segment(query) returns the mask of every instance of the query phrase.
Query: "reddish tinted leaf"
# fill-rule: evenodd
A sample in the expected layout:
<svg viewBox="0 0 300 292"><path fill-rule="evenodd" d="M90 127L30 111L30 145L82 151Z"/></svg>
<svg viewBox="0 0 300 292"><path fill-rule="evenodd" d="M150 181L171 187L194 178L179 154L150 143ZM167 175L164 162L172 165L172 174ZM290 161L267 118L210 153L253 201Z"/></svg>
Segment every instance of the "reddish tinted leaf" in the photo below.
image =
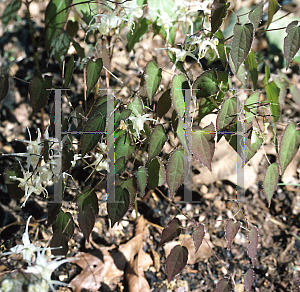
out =
<svg viewBox="0 0 300 292"><path fill-rule="evenodd" d="M172 197L181 184L184 182L184 150L175 150L171 155L171 156L168 163L166 174L166 178L169 188L171 198Z"/></svg>
<svg viewBox="0 0 300 292"><path fill-rule="evenodd" d="M126 213L129 207L129 194L128 190L119 186L118 185L115 189L115 198L111 198L116 202L107 202L107 210L109 217L111 221L111 227L113 227L115 223L122 219L123 217Z"/></svg>
<svg viewBox="0 0 300 292"><path fill-rule="evenodd" d="M213 36L217 31L221 25L223 20L225 17L227 13L227 10L230 4L231 3L227 3L227 0L214 0L211 10L211 36Z"/></svg>
<svg viewBox="0 0 300 292"><path fill-rule="evenodd" d="M202 130L197 130L192 132L192 149L194 157L211 171L212 171L211 166L211 164L215 149L215 128L212 122L211 124L206 127Z"/></svg>
<svg viewBox="0 0 300 292"><path fill-rule="evenodd" d="M202 243L203 239L205 235L205 228L204 224L200 224L195 230L193 233L193 239L195 247L195 252L196 254L198 250Z"/></svg>
<svg viewBox="0 0 300 292"><path fill-rule="evenodd" d="M272 163L267 169L263 184L263 186L264 192L268 201L268 205L270 208L271 200L271 199L274 193L278 186L279 172L279 168L277 163Z"/></svg>
<svg viewBox="0 0 300 292"><path fill-rule="evenodd" d="M248 269L244 276L244 283L245 289L247 292L251 290L251 288L254 278L254 271L252 269Z"/></svg>
<svg viewBox="0 0 300 292"><path fill-rule="evenodd" d="M286 168L292 160L296 154L299 148L300 144L300 131L296 129L296 124L294 121L290 121L283 132L280 144L279 157L279 161L281 169L281 175L284 175L283 174L286 169Z"/></svg>
<svg viewBox="0 0 300 292"><path fill-rule="evenodd" d="M174 239L180 235L181 231L181 223L179 219L175 217L169 222L164 230L163 230L160 243L159 242L159 246L161 246L165 243Z"/></svg>
<svg viewBox="0 0 300 292"><path fill-rule="evenodd" d="M251 259L253 267L254 267L255 262L255 258L257 250L258 242L258 229L254 226L253 225L250 229L248 236L249 241L250 241L248 245L248 254Z"/></svg>
<svg viewBox="0 0 300 292"><path fill-rule="evenodd" d="M188 258L188 250L185 246L177 245L171 250L171 251L167 258L166 262L166 266L168 282L170 283L170 282L174 276L181 272L184 267L186 266Z"/></svg>
<svg viewBox="0 0 300 292"><path fill-rule="evenodd" d="M228 243L228 249L230 249L230 246L236 235L239 230L240 226L240 222L238 221L234 221L234 219L232 218L230 218L227 223L225 229L225 237Z"/></svg>
<svg viewBox="0 0 300 292"><path fill-rule="evenodd" d="M78 220L79 226L85 237L88 242L89 240L89 236L91 233L95 223L95 216L92 208L89 204L83 211L79 211L78 216Z"/></svg>
<svg viewBox="0 0 300 292"><path fill-rule="evenodd" d="M227 278L222 278L224 279L221 279L218 283L216 287L215 292L228 292L232 291L232 286L230 282L229 282Z"/></svg>
<svg viewBox="0 0 300 292"><path fill-rule="evenodd" d="M235 74L237 74L242 63L243 63L249 52L252 44L253 38L253 24L251 23L242 24L240 23L236 23L234 29L234 37L232 42L232 46L230 54L234 65L234 70Z"/></svg>

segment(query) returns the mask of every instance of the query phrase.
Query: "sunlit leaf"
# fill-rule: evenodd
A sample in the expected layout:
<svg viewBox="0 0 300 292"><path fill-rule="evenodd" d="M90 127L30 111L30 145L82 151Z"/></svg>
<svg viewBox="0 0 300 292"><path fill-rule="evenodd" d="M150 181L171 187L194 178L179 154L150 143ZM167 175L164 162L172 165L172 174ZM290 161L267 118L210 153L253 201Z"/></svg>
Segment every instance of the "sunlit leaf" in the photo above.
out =
<svg viewBox="0 0 300 292"><path fill-rule="evenodd" d="M168 282L170 283L173 277L182 271L182 269L186 266L188 258L188 250L185 246L177 245L171 250L171 251L167 258L166 262L166 266Z"/></svg>
<svg viewBox="0 0 300 292"><path fill-rule="evenodd" d="M256 59L255 54L251 51L247 57L246 62L248 69L250 73L251 79L253 83L253 90L257 90L256 89L258 77L258 65Z"/></svg>
<svg viewBox="0 0 300 292"><path fill-rule="evenodd" d="M255 142L251 144L251 150L248 149L248 146L245 150L245 164L255 155L260 148L263 142L263 139L262 138L258 138Z"/></svg>
<svg viewBox="0 0 300 292"><path fill-rule="evenodd" d="M109 217L111 221L111 227L113 227L115 223L121 220L126 213L129 207L129 195L128 190L119 186L116 186L115 191L115 195L114 202L112 203L108 201L107 204L107 210Z"/></svg>
<svg viewBox="0 0 300 292"><path fill-rule="evenodd" d="M267 97L270 107L271 112L272 114L273 120L275 123L279 120L280 116L280 105L278 99L279 94L280 90L272 80L271 82L265 85L265 89L266 91Z"/></svg>
<svg viewBox="0 0 300 292"><path fill-rule="evenodd" d="M169 188L170 194L170 198L171 196L172 198L176 191L179 187L184 181L185 177L184 178L185 173L184 164L184 150L180 150L176 149L177 150L173 151L170 157L167 168L166 174L166 178Z"/></svg>
<svg viewBox="0 0 300 292"><path fill-rule="evenodd" d="M268 201L268 205L270 208L271 200L271 199L274 193L277 188L277 185L279 177L279 168L277 163L272 163L267 169L263 184L264 192Z"/></svg>
<svg viewBox="0 0 300 292"><path fill-rule="evenodd" d="M142 196L144 195L147 183L147 170L144 166L140 166L136 174L137 178L137 183L138 185Z"/></svg>
<svg viewBox="0 0 300 292"><path fill-rule="evenodd" d="M144 79L145 77L145 88L151 105L152 101L152 100L158 88L161 81L162 75L162 69L160 68L158 68L157 64L152 60L150 61L149 61L147 65L146 64Z"/></svg>
<svg viewBox="0 0 300 292"><path fill-rule="evenodd" d="M65 9L70 6L72 2L71 0L62 1L58 0L51 0L47 6L45 13L45 25L46 33L45 31L46 41L46 48L47 52L49 52L52 40L58 35L62 32L65 23L69 12L69 9Z"/></svg>
<svg viewBox="0 0 300 292"><path fill-rule="evenodd" d="M211 164L215 149L215 129L213 123L201 130L194 130L192 133L192 149L194 157L211 171L212 171L211 166Z"/></svg>
<svg viewBox="0 0 300 292"><path fill-rule="evenodd" d="M300 145L300 130L296 130L296 124L294 121L290 121L283 132L282 135L280 143L279 154L279 162L281 170L281 174L282 176L287 167L294 157L299 149Z"/></svg>
<svg viewBox="0 0 300 292"><path fill-rule="evenodd" d="M165 182L166 176L166 172L163 164L160 159L161 158L156 157L149 162L147 162L146 166L148 174L148 186L150 189L154 189L158 186L160 186Z"/></svg>
<svg viewBox="0 0 300 292"><path fill-rule="evenodd" d="M239 68L246 58L250 50L252 44L253 38L253 24L251 23L242 24L240 23L236 23L234 27L234 35L231 48L231 55L234 66L234 72L238 72Z"/></svg>
<svg viewBox="0 0 300 292"><path fill-rule="evenodd" d="M290 92L292 95L293 99L296 104L300 106L300 90L297 85L293 84L291 84L290 88ZM278 86L277 83L276 85Z"/></svg>
<svg viewBox="0 0 300 292"><path fill-rule="evenodd" d="M252 23L254 26L255 31L258 28L259 24L261 21L263 14L263 10L264 2L262 1L254 7L250 12L249 15L249 19Z"/></svg>
<svg viewBox="0 0 300 292"><path fill-rule="evenodd" d="M128 103L128 109L131 110L134 115L137 116L140 114L141 115L143 115L143 103L141 99L137 94L133 99L131 103Z"/></svg>
<svg viewBox="0 0 300 292"><path fill-rule="evenodd" d="M244 282L245 290L248 292L251 290L252 285L254 278L254 273L253 269L248 269L244 276Z"/></svg>
<svg viewBox="0 0 300 292"><path fill-rule="evenodd" d="M157 155L159 154L163 147L167 139L167 134L166 136L165 131L163 125L159 124L155 126L153 131L150 137L149 148L148 160L150 161L152 159Z"/></svg>
<svg viewBox="0 0 300 292"><path fill-rule="evenodd" d="M99 58L95 61L91 60L89 60L86 66L86 72L87 90L87 96L95 86L97 83L101 75L101 71L103 67L103 62L101 58Z"/></svg>
<svg viewBox="0 0 300 292"><path fill-rule="evenodd" d="M163 245L165 243L171 241L176 238L181 234L181 223L179 219L175 217L167 224L162 233L160 243L159 242L159 247Z"/></svg>
<svg viewBox="0 0 300 292"><path fill-rule="evenodd" d="M9 74L7 73L1 76L0 77L0 102L6 97L9 89Z"/></svg>
<svg viewBox="0 0 300 292"><path fill-rule="evenodd" d="M198 98L211 96L215 94L219 91L219 88L217 78L218 78L217 73L215 69L211 69L211 70L204 71L195 81L193 85L193 94Z"/></svg>
<svg viewBox="0 0 300 292"><path fill-rule="evenodd" d="M76 198L79 209L79 210L83 210L89 205L90 205L96 217L98 214L99 210L98 203L98 199L94 189L92 187L88 186L81 192L83 193L79 193Z"/></svg>
<svg viewBox="0 0 300 292"><path fill-rule="evenodd" d="M217 131L220 131L225 129L229 126L233 125L237 117L237 110L238 102L237 98L229 98L225 100L225 101L222 105L217 117L216 124Z"/></svg>
<svg viewBox="0 0 300 292"><path fill-rule="evenodd" d="M248 240L249 238L248 250L248 254L251 259L253 267L254 267L256 254L257 250L258 242L258 231L257 227L253 226L249 229Z"/></svg>
<svg viewBox="0 0 300 292"><path fill-rule="evenodd" d="M227 222L225 229L225 237L228 243L228 249L230 249L230 247L236 235L240 228L240 224L241 225L239 221L236 221L232 218L230 218Z"/></svg>
<svg viewBox="0 0 300 292"><path fill-rule="evenodd" d="M214 35L221 25L227 13L227 10L230 5L230 3L227 3L227 0L214 0L212 5L211 12L211 35Z"/></svg>
<svg viewBox="0 0 300 292"><path fill-rule="evenodd" d="M120 157L125 156L125 160L128 160L135 148L135 146L133 145L131 145L131 141L128 134L124 134L116 141L115 146L115 160L119 159Z"/></svg>
<svg viewBox="0 0 300 292"><path fill-rule="evenodd" d="M134 25L133 25L131 30L128 32L127 36L127 40L128 42L126 48L128 52L131 52L133 49L136 43L138 43L141 39L142 37L148 30L149 21L145 18L144 19L143 17L136 21L134 21Z"/></svg>
<svg viewBox="0 0 300 292"><path fill-rule="evenodd" d="M181 118L183 118L185 111L185 90L189 89L188 83L186 77L182 74L178 75L176 75L173 77L171 90L172 94L172 100L173 106L176 111Z"/></svg>
<svg viewBox="0 0 300 292"><path fill-rule="evenodd" d="M219 281L216 287L215 292L231 292L232 290L232 286L228 279L224 278L220 280Z"/></svg>
<svg viewBox="0 0 300 292"><path fill-rule="evenodd" d="M294 57L299 50L300 46L300 26L298 26L299 21L293 21L288 25L286 30L287 34L287 35L284 39L284 56L286 60L286 68L287 70Z"/></svg>
<svg viewBox="0 0 300 292"><path fill-rule="evenodd" d="M195 247L195 252L196 254L201 245L204 237L205 235L205 228L204 224L201 224L194 230L193 235L193 239Z"/></svg>
<svg viewBox="0 0 300 292"><path fill-rule="evenodd" d="M268 10L268 15L267 28L268 28L272 21L273 17L280 8L281 7L276 0L271 0L269 1Z"/></svg>

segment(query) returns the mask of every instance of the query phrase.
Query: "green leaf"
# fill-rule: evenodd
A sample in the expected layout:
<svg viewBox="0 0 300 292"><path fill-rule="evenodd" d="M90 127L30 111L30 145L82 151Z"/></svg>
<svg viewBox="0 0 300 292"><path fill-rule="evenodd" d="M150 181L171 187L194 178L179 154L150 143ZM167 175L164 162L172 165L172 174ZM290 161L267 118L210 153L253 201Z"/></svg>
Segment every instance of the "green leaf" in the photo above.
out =
<svg viewBox="0 0 300 292"><path fill-rule="evenodd" d="M234 72L238 72L239 68L246 58L250 50L252 44L253 38L253 24L251 23L242 24L240 23L236 23L234 27L234 35L232 43L231 52L230 52L234 66Z"/></svg>
<svg viewBox="0 0 300 292"><path fill-rule="evenodd" d="M259 103L259 91L257 91L250 95L246 100L244 104L245 116L247 123L248 123L252 122L257 112Z"/></svg>
<svg viewBox="0 0 300 292"><path fill-rule="evenodd" d="M266 61L265 64L265 75L263 79L264 86L265 85L268 83L268 82L270 78L270 70L268 65Z"/></svg>
<svg viewBox="0 0 300 292"><path fill-rule="evenodd" d="M268 11L268 15L267 28L268 28L272 21L273 17L280 8L281 7L276 0L270 0L269 2Z"/></svg>
<svg viewBox="0 0 300 292"><path fill-rule="evenodd" d="M74 222L72 216L69 212L64 212L61 210L54 223L52 226L53 232L58 231L56 230L61 230L62 232L70 237L72 237L72 236L74 232Z"/></svg>
<svg viewBox="0 0 300 292"><path fill-rule="evenodd" d="M115 148L115 160L119 159L120 157L125 156L125 160L128 160L135 148L135 145L131 145L131 141L129 136L128 134L124 134L116 141Z"/></svg>
<svg viewBox="0 0 300 292"><path fill-rule="evenodd" d="M279 104L283 107L285 102L287 86L286 82L279 77L275 75L272 75L273 80L274 82L280 90L280 92L278 98ZM297 96L299 96L299 102L296 104L300 105L300 89ZM295 99L291 89L292 85L290 88L290 92L291 92L294 99L295 102Z"/></svg>
<svg viewBox="0 0 300 292"><path fill-rule="evenodd" d="M175 28L177 28L175 24L170 28L168 33L167 34L167 30L163 27L158 25L156 20L152 25L154 34L154 36L158 34L159 34L166 40L168 34L168 39L167 42L172 46L174 45L175 37L177 29Z"/></svg>
<svg viewBox="0 0 300 292"><path fill-rule="evenodd" d="M202 97L207 97L211 96L215 94L219 91L219 88L217 78L217 73L215 69L211 69L211 70L204 71L195 81L193 85L193 93L198 99Z"/></svg>
<svg viewBox="0 0 300 292"><path fill-rule="evenodd" d="M175 15L171 8L175 6L174 0L149 0L147 1L148 5L148 10L151 16L153 22L158 18L157 13L158 15L158 11L162 11L166 13L170 17L174 17Z"/></svg>
<svg viewBox="0 0 300 292"><path fill-rule="evenodd" d="M184 119L179 119L178 121L177 132L177 136L179 139L181 143L186 151L189 151L189 149L187 149L188 142L186 137L185 134L185 124L183 120Z"/></svg>
<svg viewBox="0 0 300 292"><path fill-rule="evenodd" d="M144 74L145 82L145 88L149 98L150 104L152 104L152 100L158 88L161 81L162 75L162 69L157 67L157 64L152 60L150 60L147 64L145 70L145 76Z"/></svg>
<svg viewBox="0 0 300 292"><path fill-rule="evenodd" d="M127 51L130 52L132 51L136 43L138 43L141 39L144 34L148 31L148 23L149 21L145 18L140 18L139 20L134 22L134 25L132 29L128 32L127 36L127 40L128 42L126 46Z"/></svg>
<svg viewBox="0 0 300 292"><path fill-rule="evenodd" d="M69 85L73 74L74 66L74 57L73 54L67 64L65 72L64 81L64 88L67 88Z"/></svg>
<svg viewBox="0 0 300 292"><path fill-rule="evenodd" d="M97 216L99 212L98 199L94 189L89 186L88 186L81 192L83 193L79 193L76 198L79 209L79 210L83 210L88 206L90 205L95 215L96 216Z"/></svg>
<svg viewBox="0 0 300 292"><path fill-rule="evenodd" d="M10 20L11 18L15 17L17 13L21 6L22 2L21 0L14 0L7 4L6 6L1 18L2 18L2 22L3 30L4 32L5 28Z"/></svg>
<svg viewBox="0 0 300 292"><path fill-rule="evenodd" d="M182 74L178 75L173 76L171 91L172 95L172 101L174 109L175 109L180 117L183 118L185 111L185 90L190 88L189 87L186 77Z"/></svg>
<svg viewBox="0 0 300 292"><path fill-rule="evenodd" d="M212 123L206 127L202 130L193 131L192 134L192 149L194 157L211 171L212 171L211 166L211 164L215 149L215 129L213 123Z"/></svg>
<svg viewBox="0 0 300 292"><path fill-rule="evenodd" d="M296 129L297 124L293 121L290 121L286 127L282 134L282 137L280 142L279 155L279 162L281 170L281 175L283 175L287 167L292 160L296 154L300 146L300 131Z"/></svg>
<svg viewBox="0 0 300 292"><path fill-rule="evenodd" d="M115 161L114 170L115 168L115 174L119 174L125 171L126 164L125 163L125 156L123 156L121 157Z"/></svg>
<svg viewBox="0 0 300 292"><path fill-rule="evenodd" d="M101 58L99 58L94 62L93 60L89 60L87 64L86 71L87 89L87 95L90 93L97 83L101 75L101 71L103 67L103 62Z"/></svg>
<svg viewBox="0 0 300 292"><path fill-rule="evenodd" d="M170 157L167 168L166 174L166 178L168 185L170 193L170 197L172 198L176 191L184 181L185 177L184 156L184 150L180 150L176 149L177 150L173 151Z"/></svg>
<svg viewBox="0 0 300 292"><path fill-rule="evenodd" d="M215 34L215 36L219 41L217 48L219 55L221 61L223 66L226 67L227 59L225 51L224 40L225 40L223 32L220 30L218 30Z"/></svg>
<svg viewBox="0 0 300 292"><path fill-rule="evenodd" d="M30 99L34 114L36 112L45 106L48 100L48 97L51 91L45 89L50 89L52 86L52 76L45 76L44 80L40 72L36 69L32 78L29 85L29 91Z"/></svg>
<svg viewBox="0 0 300 292"><path fill-rule="evenodd" d="M128 109L132 111L132 112L135 116L142 115L143 115L143 103L141 98L137 95L135 95L132 102L130 103L128 103Z"/></svg>
<svg viewBox="0 0 300 292"><path fill-rule="evenodd" d="M300 90L297 85L293 84L291 84L289 89L291 94L292 94L293 99L296 104L300 106ZM276 84L278 87L277 83Z"/></svg>
<svg viewBox="0 0 300 292"><path fill-rule="evenodd" d="M228 128L228 126L231 127L234 123L237 117L237 106L238 106L237 102L238 102L237 98L229 98L225 100L225 101L222 105L217 117L216 124L217 131L221 131Z"/></svg>
<svg viewBox="0 0 300 292"><path fill-rule="evenodd" d="M67 145L65 145L63 146L62 155L62 172L67 172L70 168L72 164L72 162L74 158L74 151L68 149ZM44 150L45 152L45 148L44 146Z"/></svg>
<svg viewBox="0 0 300 292"><path fill-rule="evenodd" d="M287 70L289 66L300 47L300 28L298 25L299 21L293 21L288 25L286 30L287 34L287 35L284 39L284 56L286 60L286 68Z"/></svg>
<svg viewBox="0 0 300 292"><path fill-rule="evenodd" d="M75 37L75 36L77 33L79 29L79 26L78 21L68 20L66 28L67 33L71 38Z"/></svg>
<svg viewBox="0 0 300 292"><path fill-rule="evenodd" d="M140 190L142 196L144 196L147 183L147 170L145 166L140 166L136 174L137 178L137 183Z"/></svg>
<svg viewBox="0 0 300 292"><path fill-rule="evenodd" d="M180 72L182 72L188 79L188 75L184 68L183 63L184 62L178 61L176 62L176 54L171 52L170 50L167 50L167 54L169 57L171 62L174 64L176 63L176 67Z"/></svg>
<svg viewBox="0 0 300 292"><path fill-rule="evenodd" d="M78 55L81 59L84 59L85 57L84 49L80 46L80 44L73 39L71 39L69 40L73 43L72 44L74 47Z"/></svg>
<svg viewBox="0 0 300 292"><path fill-rule="evenodd" d="M263 184L264 192L268 201L268 205L270 208L271 200L271 199L274 193L277 188L278 181L279 177L279 168L277 163L272 163L267 169Z"/></svg>
<svg viewBox="0 0 300 292"><path fill-rule="evenodd" d="M128 190L119 186L116 186L115 191L115 196L114 201L117 203L107 203L107 210L109 217L111 221L111 227L113 227L115 223L121 220L126 213L129 207L129 195Z"/></svg>
<svg viewBox="0 0 300 292"><path fill-rule="evenodd" d="M78 213L78 220L79 226L85 237L87 241L89 241L89 237L93 229L95 222L95 216L92 208L89 204L84 210L80 210Z"/></svg>
<svg viewBox="0 0 300 292"><path fill-rule="evenodd" d="M106 122L105 117L104 117L100 114L99 114L90 118L86 124L83 132L88 132L90 133L81 135L80 143L81 147L82 155L83 156L90 151L96 146L102 135L98 133L100 132L104 132L105 130L105 126Z"/></svg>
<svg viewBox="0 0 300 292"><path fill-rule="evenodd" d="M157 157L146 163L146 165L148 176L148 186L150 189L154 189L158 186L160 186L164 183L166 178L166 174L164 166L160 159L160 158Z"/></svg>
<svg viewBox="0 0 300 292"><path fill-rule="evenodd" d="M23 173L22 171L19 163L15 163L15 164L6 167L4 174L5 183L7 187L8 192L11 197L16 200L20 200L25 194L25 193L26 192L17 186L21 183L17 180L11 179L10 176L14 176L17 178L23 178Z"/></svg>
<svg viewBox="0 0 300 292"><path fill-rule="evenodd" d="M227 3L227 0L214 0L211 11L211 36L213 36L217 31L221 25L223 21L223 20L226 16L228 8L230 5L230 3Z"/></svg>
<svg viewBox="0 0 300 292"><path fill-rule="evenodd" d="M271 113L272 113L273 120L275 123L279 120L280 114L280 106L278 100L278 98L280 90L273 81L265 85L265 88L269 104L270 104Z"/></svg>
<svg viewBox="0 0 300 292"><path fill-rule="evenodd" d="M124 179L119 178L121 177L116 177L116 186L119 186L128 191L129 195L129 204L128 208L130 208L133 204L135 201L136 196L137 192L137 180L135 176L132 176L132 177ZM117 201L116 199L115 201Z"/></svg>
<svg viewBox="0 0 300 292"><path fill-rule="evenodd" d="M170 90L171 89L167 89L160 97L158 101L157 108L157 115L160 119L161 118L168 112L171 107L171 102L172 104Z"/></svg>
<svg viewBox="0 0 300 292"><path fill-rule="evenodd" d="M52 46L51 54L51 58L53 54L59 65L62 70L63 64L63 62L65 58L65 54L67 53L70 46L70 42L69 37L65 32L63 32L59 35L54 37L54 38L51 42L51 48Z"/></svg>
<svg viewBox="0 0 300 292"><path fill-rule="evenodd" d="M188 250L185 246L179 245L175 245L177 246L173 247L170 253L167 258L166 262L166 266L168 282L170 283L173 277L182 271L182 269L186 266L188 258Z"/></svg>
<svg viewBox="0 0 300 292"><path fill-rule="evenodd" d="M74 6L75 9L82 15L82 19L84 20L86 24L89 24L91 21L94 14L95 13L91 13L97 9L97 3L95 2L89 1L89 2L82 0L73 0Z"/></svg>
<svg viewBox="0 0 300 292"><path fill-rule="evenodd" d="M165 131L163 125L159 124L155 126L153 131L150 137L150 143L149 148L148 161L152 160L155 156L159 154L159 153L162 149L167 139L167 134L166 136Z"/></svg>
<svg viewBox="0 0 300 292"><path fill-rule="evenodd" d="M261 21L263 14L263 8L264 4L262 0L261 2L254 7L250 12L248 18L249 16L249 19L252 23L254 27L254 29L255 31L258 27Z"/></svg>
<svg viewBox="0 0 300 292"><path fill-rule="evenodd" d="M159 245L159 247L163 245L165 243L171 241L176 238L181 234L181 223L179 219L175 217L167 224L167 225L162 232L161 239Z"/></svg>
<svg viewBox="0 0 300 292"><path fill-rule="evenodd" d="M253 84L253 90L256 90L257 86L258 76L258 65L256 59L255 54L251 51L247 57L246 61L248 72L249 70L250 74Z"/></svg>
<svg viewBox="0 0 300 292"><path fill-rule="evenodd" d="M9 89L9 74L7 73L1 76L0 77L0 102L6 97Z"/></svg>
<svg viewBox="0 0 300 292"><path fill-rule="evenodd" d="M45 28L46 30L45 34L46 40L46 51L49 52L52 40L58 35L62 32L65 23L69 12L69 8L65 9L70 6L72 2L72 0L61 1L59 0L51 0L47 6L45 14Z"/></svg>

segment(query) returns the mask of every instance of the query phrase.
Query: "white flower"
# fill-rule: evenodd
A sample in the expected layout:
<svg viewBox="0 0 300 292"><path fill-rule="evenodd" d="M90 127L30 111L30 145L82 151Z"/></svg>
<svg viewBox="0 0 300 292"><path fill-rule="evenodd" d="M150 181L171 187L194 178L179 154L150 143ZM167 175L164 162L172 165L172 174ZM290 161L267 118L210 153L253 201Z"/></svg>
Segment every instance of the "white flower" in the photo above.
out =
<svg viewBox="0 0 300 292"><path fill-rule="evenodd" d="M42 186L42 182L41 177L42 176L36 175L28 171L26 173L20 162L18 163L20 164L23 174L23 178L18 178L15 176L10 176L11 179L20 181L20 184L17 186L21 188L21 189L25 191L25 200L21 207L24 207L28 199L32 193L39 195L43 192L48 196L47 190Z"/></svg>
<svg viewBox="0 0 300 292"><path fill-rule="evenodd" d="M22 254L24 260L30 264L32 263L32 258L34 258L35 254L35 252L41 250L41 248L36 246L32 243L30 241L28 231L28 227L30 220L32 216L29 216L26 226L25 231L22 237L23 244L17 245L16 246L11 248L10 251L10 252L3 253L0 255L18 254Z"/></svg>
<svg viewBox="0 0 300 292"><path fill-rule="evenodd" d="M35 281L37 282L28 285L28 292L48 292L49 290L49 285L46 280L42 279L39 281Z"/></svg>
<svg viewBox="0 0 300 292"><path fill-rule="evenodd" d="M82 155L80 154L75 154L73 158L73 161L71 163L73 168L76 164L76 161L82 159ZM90 157L92 157L86 154L83 158L85 159Z"/></svg>
<svg viewBox="0 0 300 292"><path fill-rule="evenodd" d="M136 132L138 139L140 136L140 130L141 132L144 128L144 124L146 120L151 120L157 122L156 120L152 119L151 119L148 117L152 115L151 114L147 114L143 115L138 114L136 117L129 117L133 124L133 128Z"/></svg>
<svg viewBox="0 0 300 292"><path fill-rule="evenodd" d="M134 1L125 2L123 5L125 14L127 15L129 21L131 21L135 18L141 18L143 14L143 11L141 7L139 6L138 5L136 0L132 0Z"/></svg>
<svg viewBox="0 0 300 292"><path fill-rule="evenodd" d="M103 154L98 153L94 154L95 157L96 158L94 162L88 166L84 168L86 168L90 166L94 166L96 170L97 171L99 172L103 170L107 170L109 173L109 165L107 161L103 159Z"/></svg>
<svg viewBox="0 0 300 292"><path fill-rule="evenodd" d="M52 290L53 291L55 291L53 285L53 284L62 285L67 285L69 284L65 283L59 281L51 280L51 276L54 270L58 268L61 265L69 261L75 259L73 258L59 260L60 256L51 261L47 261L51 258L53 258L53 256L45 256L45 251L48 249L46 245L40 253L38 250L36 260L34 265L29 266L25 271L27 273L38 275L40 278L45 280Z"/></svg>
<svg viewBox="0 0 300 292"><path fill-rule="evenodd" d="M6 279L2 281L0 291L3 292L8 292L12 291L12 290L14 286L13 280L11 279Z"/></svg>

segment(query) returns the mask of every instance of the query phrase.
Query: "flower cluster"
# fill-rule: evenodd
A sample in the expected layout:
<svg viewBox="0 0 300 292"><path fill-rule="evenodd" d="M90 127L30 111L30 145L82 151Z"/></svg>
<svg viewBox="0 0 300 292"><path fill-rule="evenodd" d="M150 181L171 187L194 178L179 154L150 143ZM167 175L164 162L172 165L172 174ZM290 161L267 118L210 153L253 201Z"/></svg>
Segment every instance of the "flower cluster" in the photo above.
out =
<svg viewBox="0 0 300 292"><path fill-rule="evenodd" d="M30 242L28 231L29 222L32 216L29 216L26 226L25 231L22 237L23 244L17 245L11 248L9 252L2 253L0 256L4 256L14 254L21 254L23 258L28 264L27 269L23 272L30 274L35 275L34 283L30 283L27 290L30 291L48 292L50 287L52 291L56 291L55 290L53 285L68 285L68 284L58 281L51 280L51 275L55 269L57 269L60 265L74 259L62 259L59 257L49 256L45 256L46 251L50 249L47 244L44 248L37 246ZM15 291L14 285L14 281L10 279L4 279L1 284L0 291L11 292Z"/></svg>

